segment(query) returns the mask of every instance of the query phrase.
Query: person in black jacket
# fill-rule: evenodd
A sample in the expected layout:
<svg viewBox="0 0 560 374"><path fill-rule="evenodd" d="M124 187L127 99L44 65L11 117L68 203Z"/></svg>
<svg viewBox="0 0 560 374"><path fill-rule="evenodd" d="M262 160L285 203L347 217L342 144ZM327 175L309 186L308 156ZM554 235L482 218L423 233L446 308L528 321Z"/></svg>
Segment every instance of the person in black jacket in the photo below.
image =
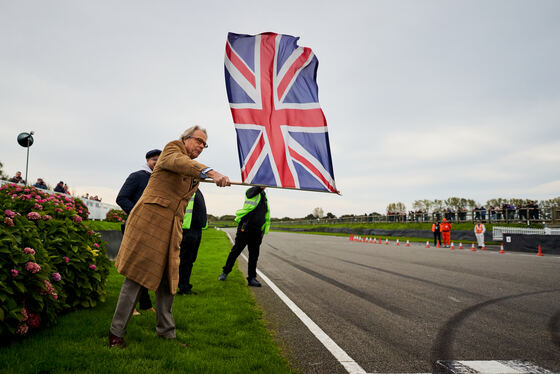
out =
<svg viewBox="0 0 560 374"><path fill-rule="evenodd" d="M193 201L192 207L188 204L183 223L183 234L180 246L180 260L179 271L178 294L197 294L191 290L193 286L190 281L193 265L196 260L201 240L202 233L202 229L207 226L207 214L204 197L199 188L192 197Z"/></svg>
<svg viewBox="0 0 560 374"><path fill-rule="evenodd" d="M146 162L141 169L130 174L121 188L116 199L117 203L127 215L131 212L134 206L140 198L147 185L152 172L161 153L160 149L155 149L146 153ZM154 311L150 297L146 288L142 287L139 300L139 306L141 310L147 310ZM121 225L121 231L124 233L126 222ZM135 308L133 314L137 315L139 314Z"/></svg>
<svg viewBox="0 0 560 374"><path fill-rule="evenodd" d="M61 181L55 186L54 191L57 192L62 193L66 193L66 191L64 189L64 183L65 182Z"/></svg>
<svg viewBox="0 0 560 374"><path fill-rule="evenodd" d="M261 283L256 278L257 274L256 271L257 263L260 251L260 245L264 235L268 232L270 225L270 213L267 199L264 187L255 186L248 189L245 194L246 198L243 208L237 211L235 220L238 224L235 241L220 275L218 279L224 281L232 270L237 258L246 246L248 247L249 256L248 263L248 285L254 287L261 287Z"/></svg>

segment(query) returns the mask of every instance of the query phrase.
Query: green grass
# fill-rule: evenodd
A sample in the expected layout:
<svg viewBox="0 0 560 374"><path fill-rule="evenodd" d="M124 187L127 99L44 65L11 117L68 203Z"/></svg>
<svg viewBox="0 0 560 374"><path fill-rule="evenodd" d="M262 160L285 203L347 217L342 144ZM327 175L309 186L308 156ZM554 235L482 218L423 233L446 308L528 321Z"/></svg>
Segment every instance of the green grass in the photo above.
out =
<svg viewBox="0 0 560 374"><path fill-rule="evenodd" d="M0 372L5 373L170 373L288 373L292 372L266 328L262 316L247 286L242 273L236 268L225 282L219 282L217 278L231 246L224 233L214 230L206 230L203 235L202 243L191 280L197 295L175 296L173 312L177 328L177 341L168 341L155 337L155 313L145 312L130 321L126 337L127 348L123 350L117 348L109 349L107 343L108 331L123 278L113 269L109 278L107 302L91 310L80 310L61 317L57 324L19 342L0 348ZM187 343L189 347L182 347L178 342ZM154 302L155 296L150 292Z"/></svg>
<svg viewBox="0 0 560 374"><path fill-rule="evenodd" d="M89 220L84 222L90 229L94 231L113 230L121 230L121 223L115 222L97 221Z"/></svg>

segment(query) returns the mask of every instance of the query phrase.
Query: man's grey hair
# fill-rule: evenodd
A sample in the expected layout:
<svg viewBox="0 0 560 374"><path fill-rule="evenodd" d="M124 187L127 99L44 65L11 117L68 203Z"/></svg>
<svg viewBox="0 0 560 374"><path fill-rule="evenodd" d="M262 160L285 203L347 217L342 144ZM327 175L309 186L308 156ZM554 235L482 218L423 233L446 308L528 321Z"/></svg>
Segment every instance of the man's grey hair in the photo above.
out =
<svg viewBox="0 0 560 374"><path fill-rule="evenodd" d="M191 137L195 131L199 130L205 133L208 138L207 130L197 125L195 125L185 130L180 137L180 140L183 141L187 138Z"/></svg>

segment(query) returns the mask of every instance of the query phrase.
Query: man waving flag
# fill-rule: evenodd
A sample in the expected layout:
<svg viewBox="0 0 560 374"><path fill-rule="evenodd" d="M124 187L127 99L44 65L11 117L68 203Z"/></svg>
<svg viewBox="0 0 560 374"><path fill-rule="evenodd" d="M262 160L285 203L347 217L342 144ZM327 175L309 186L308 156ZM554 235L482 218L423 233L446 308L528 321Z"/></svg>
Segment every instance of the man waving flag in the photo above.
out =
<svg viewBox="0 0 560 374"><path fill-rule="evenodd" d="M311 49L297 46L298 37L272 33L249 35L229 33L226 44L225 67L226 89L237 134L238 152L243 183L321 191L338 192L335 185L326 120L318 102L318 90L316 79L318 61Z"/></svg>

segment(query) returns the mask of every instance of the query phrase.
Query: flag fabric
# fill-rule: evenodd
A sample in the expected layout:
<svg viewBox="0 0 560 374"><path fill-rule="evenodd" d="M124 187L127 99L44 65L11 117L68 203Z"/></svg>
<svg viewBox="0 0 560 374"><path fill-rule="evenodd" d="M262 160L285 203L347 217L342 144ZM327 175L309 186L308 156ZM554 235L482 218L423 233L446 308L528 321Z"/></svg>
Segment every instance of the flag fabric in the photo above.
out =
<svg viewBox="0 0 560 374"><path fill-rule="evenodd" d="M237 135L238 153L243 182L262 185L336 192L326 120L319 104L316 78L318 61L311 49L297 45L298 37L272 33L249 35L229 33L226 44L225 63L225 78L228 97Z"/></svg>

